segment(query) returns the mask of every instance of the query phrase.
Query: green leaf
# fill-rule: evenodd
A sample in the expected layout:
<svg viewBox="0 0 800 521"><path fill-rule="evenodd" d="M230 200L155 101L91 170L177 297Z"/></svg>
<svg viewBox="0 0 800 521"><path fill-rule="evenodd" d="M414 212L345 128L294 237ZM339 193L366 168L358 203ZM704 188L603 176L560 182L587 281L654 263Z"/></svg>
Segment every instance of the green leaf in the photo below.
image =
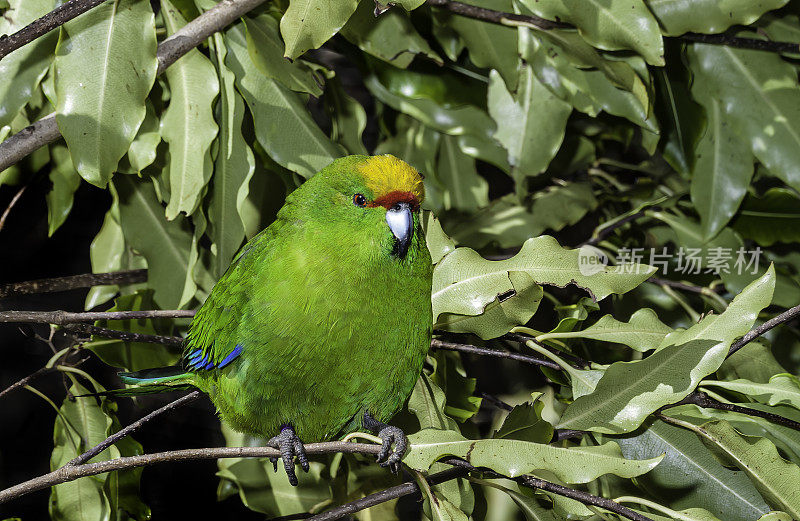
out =
<svg viewBox="0 0 800 521"><path fill-rule="evenodd" d="M605 267L599 267L597 272L585 275L579 270L579 251L563 249L553 237L543 236L525 241L520 253L509 259L498 261L488 261L469 248L458 248L443 259L434 269L432 296L434 318L445 312L467 315L478 315L499 294L512 289L507 273L513 271L524 272L530 275L537 284L548 284L563 287L569 284L574 284L592 294L593 298L600 300L613 293L622 294L634 288L653 273L654 268L644 265Z"/></svg>
<svg viewBox="0 0 800 521"><path fill-rule="evenodd" d="M710 34L723 32L734 25L749 25L768 11L779 8L786 4L789 0L767 0L755 2L751 0L647 0L648 6L658 20L664 34L668 36L676 36L689 32L697 32Z"/></svg>
<svg viewBox="0 0 800 521"><path fill-rule="evenodd" d="M436 368L431 377L432 382L440 386L445 391L445 404L444 411L446 415L462 423L476 415L483 399L473 395L476 385L476 379L467 377L458 354L453 352L437 351L433 356Z"/></svg>
<svg viewBox="0 0 800 521"><path fill-rule="evenodd" d="M782 188L771 188L761 197L749 195L745 198L740 211L733 220L732 227L746 239L752 239L762 246L771 246L778 242L793 243L800 241L800 199L793 190Z"/></svg>
<svg viewBox="0 0 800 521"><path fill-rule="evenodd" d="M478 67L491 68L496 69L501 75L509 90L516 90L517 86L519 58L517 54L517 29L494 24L448 12L436 13L440 21L457 32L469 51L470 60ZM506 12L513 12L512 0L471 0L468 4Z"/></svg>
<svg viewBox="0 0 800 521"><path fill-rule="evenodd" d="M452 103L447 103L431 99L418 94L413 97L401 95L387 88L377 76L373 74L365 78L365 85L377 99L393 108L418 120L434 130L452 135L462 135L467 134L491 139L496 127L494 122L486 111L473 105L461 103L454 99ZM400 87L407 86L412 90L421 83L422 79L407 71L403 71L402 81L398 81ZM448 86L444 84L440 87L444 89Z"/></svg>
<svg viewBox="0 0 800 521"><path fill-rule="evenodd" d="M120 207L120 222L127 243L146 258L148 266L148 285L155 290L154 301L163 309L173 309L185 306L195 294L196 286L192 277L193 266L190 262L192 243L192 234L185 219L180 217L168 222L164 216L163 208L159 203L152 183L136 179L131 176L119 176L113 185L119 193Z"/></svg>
<svg viewBox="0 0 800 521"><path fill-rule="evenodd" d="M417 380L407 405L410 412L415 415L422 429L458 430L458 425L455 420L446 415L444 411L445 407L445 392L423 372Z"/></svg>
<svg viewBox="0 0 800 521"><path fill-rule="evenodd" d="M74 399L66 398L63 403L55 420L54 435L54 446L50 461L51 470L58 469L80 454L104 440L112 421L102 410L94 398L82 398ZM101 474L56 485L51 489L50 504L50 514L52 519L60 521L89 521L108 519L110 512L109 501L102 489L108 475ZM92 392L75 381L69 391L74 395L86 394ZM103 461L112 458L113 447L104 451L89 461Z"/></svg>
<svg viewBox="0 0 800 521"><path fill-rule="evenodd" d="M440 222L432 212L424 212L422 221L426 239L426 244L431 255L432 264L436 264L443 258L455 249L455 244L451 238L446 235L441 226Z"/></svg>
<svg viewBox="0 0 800 521"><path fill-rule="evenodd" d="M749 439L740 434L725 421L714 421L693 429L703 439L721 452L726 459L746 473L759 491L772 506L788 513L794 518L800 518L800 467L781 458L774 444L765 438Z"/></svg>
<svg viewBox="0 0 800 521"><path fill-rule="evenodd" d="M68 216L72 208L74 194L80 184L81 178L74 168L68 151L65 147L56 145L50 150L55 164L50 172L49 177L53 186L46 196L48 211L48 236L52 236L55 231L61 226Z"/></svg>
<svg viewBox="0 0 800 521"><path fill-rule="evenodd" d="M488 97L489 112L499 127L493 136L508 150L508 161L514 168L514 176L518 181L527 176L534 176L544 171L555 156L564 138L567 120L573 109L568 103L561 100L537 80L531 67L526 66L521 69L519 85L515 96L508 92L496 72L491 70Z"/></svg>
<svg viewBox="0 0 800 521"><path fill-rule="evenodd" d="M651 470L661 461L661 457L644 460L624 460L617 443L609 442L599 446L563 448L544 444L508 439L490 439L468 440L455 431L427 428L409 436L410 447L402 461L416 470L425 471L438 459L444 456L453 456L464 459L474 466L489 468L510 477L514 477L540 470L547 470L554 473L562 480L568 483L586 483L608 473L628 478L641 475Z"/></svg>
<svg viewBox="0 0 800 521"><path fill-rule="evenodd" d="M47 72L53 59L52 54L57 42L57 32L51 32L16 50L0 60L0 128L9 125L38 89L39 83ZM10 0L8 9L0 17L0 34L10 35L52 10L54 6L54 0Z"/></svg>
<svg viewBox="0 0 800 521"><path fill-rule="evenodd" d="M786 371L777 361L769 348L761 338L747 344L730 356L726 360L717 372L717 377L729 380L740 379L745 379L757 382L766 382L775 375Z"/></svg>
<svg viewBox="0 0 800 521"><path fill-rule="evenodd" d="M473 211L488 204L489 185L486 180L479 175L475 167L475 161L461 152L458 146L456 138L447 135L442 136L436 171L436 178L443 186L444 190L441 196L444 209L456 209L464 211Z"/></svg>
<svg viewBox="0 0 800 521"><path fill-rule="evenodd" d="M716 371L724 360L733 341L751 328L759 312L771 302L775 281L774 268L770 268L764 276L752 283L735 298L723 313L704 317L700 322L683 331L678 331L668 334L657 351L643 360L630 362L616 362L609 367L593 393L579 398L567 407L557 427L616 434L633 431L653 412L662 406L680 401L695 389L701 379Z"/></svg>
<svg viewBox="0 0 800 521"><path fill-rule="evenodd" d="M255 170L255 156L242 135L242 125L244 114L244 102L234 87L235 76L225 65L226 48L222 37L218 32L214 37L214 48L220 82L220 97L218 105L220 128L218 146L215 163L215 174L213 179L208 210L209 234L216 248L214 255L214 274L216 279L222 276L236 252L240 248L245 237L242 211L249 187L249 182Z"/></svg>
<svg viewBox="0 0 800 521"><path fill-rule="evenodd" d="M743 139L728 123L719 99L706 97L701 87L695 81L693 91L706 110L708 125L705 135L701 138L696 148L694 165L692 169L691 198L701 218L704 236L709 239L714 237L729 221L738 208L746 192L754 173L753 156Z"/></svg>
<svg viewBox="0 0 800 521"><path fill-rule="evenodd" d="M418 34L407 14L398 9L391 9L377 17L374 14L375 4L374 0L362 0L358 7L345 26L341 29L341 33L344 37L367 53L396 67L403 68L408 67L417 55L423 55L441 65L442 60L423 37ZM421 0L415 0L418 5ZM400 2L391 2L396 5Z"/></svg>
<svg viewBox="0 0 800 521"><path fill-rule="evenodd" d="M120 159L127 151L145 116L145 99L153 86L158 65L156 57L156 37L153 11L148 3L134 0L115 0L100 5L64 25L62 38L58 45L55 62L55 88L57 99L56 122L67 143L76 169L86 181L100 187L105 187L115 170Z"/></svg>
<svg viewBox="0 0 800 521"><path fill-rule="evenodd" d="M597 208L598 203L589 184L585 183L570 183L565 185L548 186L539 190L531 198L530 207L520 204L515 194L509 194L493 201L490 205L473 216L462 220L454 224L452 229L454 238L475 248L479 248L490 242L497 243L502 249L521 245L525 240L537 236L546 230L558 231L569 225L577 224L588 212Z"/></svg>
<svg viewBox="0 0 800 521"><path fill-rule="evenodd" d="M577 26L581 35L590 43L596 47L607 50L616 50L629 49L638 52L650 65L664 66L664 48L658 23L642 0L520 0L526 7L538 15L550 19L556 19Z"/></svg>
<svg viewBox="0 0 800 521"><path fill-rule="evenodd" d="M556 514L554 510L543 507L534 497L530 497L522 493L519 488L515 483L509 483L509 487L501 486L494 482L484 480L474 479L475 482L485 487L489 487L503 492L509 496L518 507L525 517L526 521L561 521L564 519Z"/></svg>
<svg viewBox="0 0 800 521"><path fill-rule="evenodd" d="M367 124L367 115L361 104L345 92L340 79L336 76L332 76L326 81L325 92L325 99L331 120L331 135L332 139L342 145L349 153L366 155L367 151L362 140L362 135Z"/></svg>
<svg viewBox="0 0 800 521"><path fill-rule="evenodd" d="M711 99L717 99L724 110L724 118L735 133L744 138L753 154L773 174L795 189L800 189L800 171L797 167L800 162L800 89L797 85L797 75L795 69L778 55L715 45L694 44L688 47L687 53L694 76L695 94Z"/></svg>
<svg viewBox="0 0 800 521"><path fill-rule="evenodd" d="M182 212L189 216L199 205L203 188L210 179L213 167L210 155L211 144L218 132L218 127L214 119L212 103L219 92L219 84L214 66L199 50L193 49L166 70L166 75L171 92L170 103L161 120L161 136L169 145L169 166L165 173L169 183L169 200L166 210L167 219L173 220ZM173 34L187 24L179 12L168 0L162 0L162 10L169 34Z"/></svg>
<svg viewBox="0 0 800 521"><path fill-rule="evenodd" d="M328 139L313 120L305 106L305 101L302 97L262 74L252 62L247 51L244 30L239 26L235 26L226 33L225 41L228 51L226 63L236 76L236 84L248 105L253 116L256 136L259 143L270 156L280 165L307 178L326 166L334 159L342 154L339 148Z"/></svg>
<svg viewBox="0 0 800 521"><path fill-rule="evenodd" d="M244 17L248 52L253 64L264 74L292 90L318 96L322 95L322 90L312 70L299 60L292 62L284 58L284 46L279 34L278 21L268 14L263 14L254 18Z"/></svg>
<svg viewBox="0 0 800 521"><path fill-rule="evenodd" d="M138 174L143 170L154 162L157 156L157 148L161 141L161 136L159 126L159 119L156 115L152 103L147 99L145 117L136 136L132 142L127 153L128 160L134 172Z"/></svg>
<svg viewBox="0 0 800 521"><path fill-rule="evenodd" d="M537 398L532 402L527 402L521 405L516 406L509 412L500 428L491 437L495 439L512 439L540 443L549 443L552 439L554 430L552 425L541 417L542 410L544 409L544 403Z"/></svg>
<svg viewBox="0 0 800 521"><path fill-rule="evenodd" d="M285 56L293 60L308 50L318 48L343 27L355 10L358 4L358 0L340 0L333 2L326 0L290 0L289 5L280 22L280 31L285 43Z"/></svg>
<svg viewBox="0 0 800 521"><path fill-rule="evenodd" d="M555 338L588 338L601 341L618 343L626 345L637 351L646 352L659 346L667 334L674 330L659 320L655 312L648 308L642 308L634 313L628 322L621 322L616 320L610 315L605 315L594 324L582 330L578 331L546 333L537 337L537 341Z"/></svg>
<svg viewBox="0 0 800 521"><path fill-rule="evenodd" d="M750 521L768 512L769 508L744 473L725 468L690 431L657 420L634 436L623 437L616 439L625 457L632 459L644 459L664 454L663 460L649 473L636 479L646 490L668 500L670 508L681 509L699 505L725 521Z"/></svg>
<svg viewBox="0 0 800 521"><path fill-rule="evenodd" d="M507 292L499 295L484 308L483 312L477 316L443 313L438 318L434 328L459 333L474 333L484 339L496 338L507 333L517 326L526 324L536 311L543 297L543 289L533 279L530 275L524 272L510 271L508 277L512 288Z"/></svg>
<svg viewBox="0 0 800 521"><path fill-rule="evenodd" d="M704 387L715 387L737 392L743 394L756 401L772 406L780 404L788 404L800 409L800 383L796 376L786 373L774 375L767 383L759 383L744 379L739 379L731 381L703 380L700 385Z"/></svg>

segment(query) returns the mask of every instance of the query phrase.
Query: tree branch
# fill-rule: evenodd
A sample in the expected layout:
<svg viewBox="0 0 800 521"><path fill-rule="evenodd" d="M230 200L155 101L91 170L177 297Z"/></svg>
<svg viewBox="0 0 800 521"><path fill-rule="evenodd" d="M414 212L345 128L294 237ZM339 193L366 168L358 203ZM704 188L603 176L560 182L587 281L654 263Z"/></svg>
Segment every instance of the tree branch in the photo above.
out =
<svg viewBox="0 0 800 521"><path fill-rule="evenodd" d="M738 341L733 343L729 351L728 356L732 355L734 353L756 338L762 335L776 326L789 321L800 315L800 304L778 315L759 326L751 330Z"/></svg>
<svg viewBox="0 0 800 521"><path fill-rule="evenodd" d="M12 384L0 392L0 398L16 389L26 386L30 382L38 377L55 371L57 369L54 367L43 367Z"/></svg>
<svg viewBox="0 0 800 521"><path fill-rule="evenodd" d="M18 497L62 483L85 477L117 470L123 470L167 462L172 462L207 459L250 457L281 457L280 450L270 447L217 447L209 448L187 449L116 458L109 460L77 465L66 465L54 471L0 491L0 505ZM337 441L307 444L305 448L307 455L342 453L377 455L381 449L381 445Z"/></svg>
<svg viewBox="0 0 800 521"><path fill-rule="evenodd" d="M183 345L184 339L178 336L168 336L143 334L106 328L85 324L69 324L63 327L66 331L80 333L121 340L128 342L137 342L150 343L180 347Z"/></svg>
<svg viewBox="0 0 800 521"><path fill-rule="evenodd" d="M555 370L561 370L561 367L556 363L550 360L531 355L516 353L464 344L448 342L436 339L431 340L431 347L435 349L448 350L493 357L513 360L551 368Z"/></svg>
<svg viewBox="0 0 800 521"><path fill-rule="evenodd" d="M0 299L22 294L34 294L65 291L96 286L116 284L130 284L146 282L148 278L147 269L138 269L125 271L91 274L83 274L63 277L49 278L0 285Z"/></svg>
<svg viewBox="0 0 800 521"><path fill-rule="evenodd" d="M65 466L75 466L83 464L102 452L109 447L137 430L146 423L164 413L171 411L200 398L203 394L200 390L195 390L184 396L159 408L113 434L97 445L65 464Z"/></svg>
<svg viewBox="0 0 800 521"><path fill-rule="evenodd" d="M333 521L379 504L407 495L416 493L420 491L418 483L412 482L407 482L375 493L307 518L310 521ZM459 468L452 468L432 475L425 478L430 485L435 485L465 476L469 473L469 469Z"/></svg>
<svg viewBox="0 0 800 521"><path fill-rule="evenodd" d="M473 471L481 472L495 478L510 479L524 486L549 492L576 500L586 505L591 505L599 507L634 521L653 521L652 519L637 513L612 500L550 482L531 475L524 475L512 478L496 472L490 469L477 468L465 461L458 458L448 458L439 461Z"/></svg>
<svg viewBox="0 0 800 521"><path fill-rule="evenodd" d="M11 211L16 204L24 193L28 186L29 185L25 184L19 189L13 197L0 217L0 230L2 230L9 215Z"/></svg>
<svg viewBox="0 0 800 521"><path fill-rule="evenodd" d="M211 35L259 5L266 0L221 0L216 6L202 14L159 44L157 52L159 75L179 58L198 45ZM61 137L55 121L55 114L50 114L22 130L0 144L0 172L18 162L42 146L52 143Z"/></svg>
<svg viewBox="0 0 800 521"><path fill-rule="evenodd" d="M661 408L660 410L666 409L686 404L693 404L703 408L709 408L739 413L745 415L763 418L775 424L784 426L796 430L800 431L800 423L785 417L751 408L737 405L724 403L709 397L706 393L699 391L695 391L681 401Z"/></svg>
<svg viewBox="0 0 800 521"><path fill-rule="evenodd" d="M107 0L70 0L60 6L12 34L0 36L0 61L12 52L18 49L82 14Z"/></svg>
<svg viewBox="0 0 800 521"><path fill-rule="evenodd" d="M0 311L0 323L46 323L58 325L63 325L82 322L93 322L99 320L132 320L166 318L192 318L195 314L195 310L158 310L136 311L96 312L70 312L58 310L60 311Z"/></svg>

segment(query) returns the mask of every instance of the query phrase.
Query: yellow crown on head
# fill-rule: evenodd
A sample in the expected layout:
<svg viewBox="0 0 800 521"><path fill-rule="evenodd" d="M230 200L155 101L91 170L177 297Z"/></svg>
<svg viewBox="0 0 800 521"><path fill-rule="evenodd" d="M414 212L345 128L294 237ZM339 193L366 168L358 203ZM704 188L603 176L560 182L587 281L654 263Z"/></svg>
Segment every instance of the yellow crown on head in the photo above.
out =
<svg viewBox="0 0 800 521"><path fill-rule="evenodd" d="M420 203L424 200L425 192L422 177L417 170L405 162L392 155L387 155L372 156L359 166L359 171L364 177L366 186L373 192L375 200L395 191L408 192L413 194Z"/></svg>

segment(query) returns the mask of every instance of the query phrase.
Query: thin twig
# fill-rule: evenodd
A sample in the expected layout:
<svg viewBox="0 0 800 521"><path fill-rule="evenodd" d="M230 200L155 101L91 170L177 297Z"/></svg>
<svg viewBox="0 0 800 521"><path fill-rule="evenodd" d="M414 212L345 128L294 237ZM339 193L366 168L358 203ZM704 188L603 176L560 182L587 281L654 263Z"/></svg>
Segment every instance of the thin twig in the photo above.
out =
<svg viewBox="0 0 800 521"><path fill-rule="evenodd" d="M207 448L187 449L116 458L108 460L71 466L66 465L56 470L0 491L0 504L30 493L84 477L118 470L122 470L169 462L209 459L250 457L281 457L280 450L270 447L215 447ZM305 448L307 455L331 454L340 452L354 454L377 455L381 449L381 445L337 441L307 444Z"/></svg>
<svg viewBox="0 0 800 521"><path fill-rule="evenodd" d="M800 431L800 423L785 417L771 413L733 404L729 404L721 402L710 397L706 393L699 391L695 391L681 401L661 408L659 411L685 404L693 404L703 408L709 408L733 412L765 419L772 423Z"/></svg>
<svg viewBox="0 0 800 521"><path fill-rule="evenodd" d="M730 33L712 34L686 33L676 38L686 41L739 48L757 50L785 54L795 54L800 53L800 43L780 41L763 40L752 38L743 38L734 36Z"/></svg>
<svg viewBox="0 0 800 521"><path fill-rule="evenodd" d="M719 290L715 290L708 287L695 285L656 277L649 277L647 281L661 286L665 286L689 292L700 294L717 293L723 290L723 286L719 286Z"/></svg>
<svg viewBox="0 0 800 521"><path fill-rule="evenodd" d="M23 194L26 189L28 185L26 184L21 187L16 193L11 200L0 218L0 230L2 230L7 219L12 209L16 204Z"/></svg>
<svg viewBox="0 0 800 521"><path fill-rule="evenodd" d="M759 326L751 330L735 343L733 343L729 351L728 356L732 355L734 353L756 338L762 335L776 326L789 321L800 315L800 304L778 315Z"/></svg>
<svg viewBox="0 0 800 521"><path fill-rule="evenodd" d="M615 230L630 222L634 221L645 215L645 209L640 210L640 211L627 216L601 229L596 230L595 234L591 238L580 245L581 246L595 246L609 235Z"/></svg>
<svg viewBox="0 0 800 521"><path fill-rule="evenodd" d="M561 367L553 361L535 356L492 349L465 344L456 343L433 339L431 342L431 348L438 349L456 351L493 357L509 359L541 366L548 367L555 370L561 370Z"/></svg>
<svg viewBox="0 0 800 521"><path fill-rule="evenodd" d="M560 357L571 362L576 368L583 369L587 368L591 365L589 361L583 359L573 354L563 351L557 350L539 341L535 338L531 336L518 333L507 333L500 338L524 344L531 341L543 348L555 353Z"/></svg>
<svg viewBox="0 0 800 521"><path fill-rule="evenodd" d="M136 342L151 343L179 347L183 345L184 339L178 336L169 336L144 334L105 328L87 324L69 324L63 327L68 331L121 340L128 342Z"/></svg>
<svg viewBox="0 0 800 521"><path fill-rule="evenodd" d="M448 458L439 461L473 471L481 472L494 478L511 479L519 484L530 488L542 490L573 499L585 504L599 507L634 521L653 521L652 519L642 515L612 500L550 482L531 475L524 475L512 478L496 472L490 469L477 468L465 461L458 458Z"/></svg>
<svg viewBox="0 0 800 521"><path fill-rule="evenodd" d="M179 58L204 41L211 35L225 27L267 0L221 0L217 5L197 17L158 45L157 55L158 61L158 75ZM15 134L0 144L0 172L20 161L42 146L55 142L61 135L56 124L54 114L50 114Z"/></svg>
<svg viewBox="0 0 800 521"><path fill-rule="evenodd" d="M14 322L21 323L46 323L60 325L83 322L93 322L99 320L134 320L164 318L190 318L194 316L195 310L157 310L102 312L70 312L58 310L60 311L0 311L0 323Z"/></svg>
<svg viewBox="0 0 800 521"><path fill-rule="evenodd" d="M138 269L125 271L91 274L84 274L61 277L41 279L0 285L0 298L23 294L34 294L65 291L103 285L118 285L139 283L147 281L147 269Z"/></svg>
<svg viewBox="0 0 800 521"><path fill-rule="evenodd" d="M0 36L0 61L12 52L18 49L93 8L108 0L70 0L60 6L12 34Z"/></svg>
<svg viewBox="0 0 800 521"><path fill-rule="evenodd" d="M149 421L159 416L164 413L168 412L199 399L203 394L199 391L192 391L192 392L159 408L113 434L97 445L65 464L65 466L77 466L83 464L99 454L109 447L137 430Z"/></svg>
<svg viewBox="0 0 800 521"><path fill-rule="evenodd" d="M308 518L309 521L334 521L368 508L403 496L420 492L418 483L412 482L407 482L396 486L371 494L348 503L323 512ZM459 468L458 467L445 470L426 477L426 481L431 485L438 484L465 476L469 473L469 469Z"/></svg>
<svg viewBox="0 0 800 521"><path fill-rule="evenodd" d="M0 392L0 398L16 389L21 388L27 385L32 381L40 376L56 371L56 367L43 367L12 384Z"/></svg>

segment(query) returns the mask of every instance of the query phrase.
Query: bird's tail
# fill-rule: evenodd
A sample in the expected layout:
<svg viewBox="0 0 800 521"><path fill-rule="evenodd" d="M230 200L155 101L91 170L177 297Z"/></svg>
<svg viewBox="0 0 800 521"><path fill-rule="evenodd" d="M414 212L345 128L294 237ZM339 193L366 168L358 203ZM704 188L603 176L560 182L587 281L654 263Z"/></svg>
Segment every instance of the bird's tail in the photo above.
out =
<svg viewBox="0 0 800 521"><path fill-rule="evenodd" d="M97 396L128 397L190 389L195 387L192 382L192 375L179 365L159 368L141 370L134 372L123 372L118 374L123 383L137 386L129 388L110 390L99 393L94 393L82 396Z"/></svg>

